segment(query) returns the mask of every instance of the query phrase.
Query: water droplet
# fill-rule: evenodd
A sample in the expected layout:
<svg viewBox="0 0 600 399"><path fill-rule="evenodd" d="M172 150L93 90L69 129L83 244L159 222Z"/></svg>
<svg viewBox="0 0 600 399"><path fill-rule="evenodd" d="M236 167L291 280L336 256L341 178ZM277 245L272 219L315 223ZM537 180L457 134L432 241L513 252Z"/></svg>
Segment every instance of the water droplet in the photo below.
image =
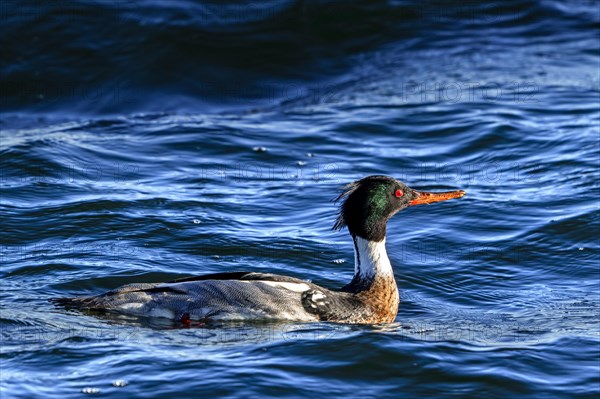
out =
<svg viewBox="0 0 600 399"><path fill-rule="evenodd" d="M200 220L196 219L194 219L193 222L195 224L200 224L201 223Z"/></svg>
<svg viewBox="0 0 600 399"><path fill-rule="evenodd" d="M101 391L97 388L91 387L84 387L81 392L85 394L96 394L100 392Z"/></svg>
<svg viewBox="0 0 600 399"><path fill-rule="evenodd" d="M258 147L253 147L253 151L258 152L266 152L267 150L267 148L262 146L256 146Z"/></svg>
<svg viewBox="0 0 600 399"><path fill-rule="evenodd" d="M116 387L123 387L129 384L128 383L126 380L122 380L120 379L112 382L112 385Z"/></svg>
<svg viewBox="0 0 600 399"><path fill-rule="evenodd" d="M339 264L345 263L345 260L343 259L337 259L333 261L334 263Z"/></svg>
<svg viewBox="0 0 600 399"><path fill-rule="evenodd" d="M307 158L308 156L309 158L314 156L314 154L313 154L309 152L309 153L306 154Z"/></svg>
<svg viewBox="0 0 600 399"><path fill-rule="evenodd" d="M305 166L307 163L308 162L302 161L298 161L297 164L299 166Z"/></svg>
<svg viewBox="0 0 600 399"><path fill-rule="evenodd" d="M577 248L580 250L578 251L582 251L585 249L582 247Z"/></svg>

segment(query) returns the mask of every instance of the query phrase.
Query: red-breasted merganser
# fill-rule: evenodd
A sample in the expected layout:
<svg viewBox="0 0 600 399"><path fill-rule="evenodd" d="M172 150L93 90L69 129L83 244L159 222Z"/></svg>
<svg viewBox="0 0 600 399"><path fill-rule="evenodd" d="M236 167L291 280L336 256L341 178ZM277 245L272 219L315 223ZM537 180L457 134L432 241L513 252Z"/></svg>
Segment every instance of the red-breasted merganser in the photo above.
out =
<svg viewBox="0 0 600 399"><path fill-rule="evenodd" d="M355 263L355 272L351 283L338 290L327 289L301 279L268 273L250 272L238 272L218 273L186 278L164 283L129 284L100 295L75 298L57 298L52 301L62 305L84 309L103 310L141 316L165 317L185 322L192 320L204 321L219 320L281 320L307 322L324 321L346 323L372 323L393 322L397 314L399 302L399 295L392 268L385 249L387 221L399 211L413 205L434 203L464 196L465 192L461 190L437 193L413 190L398 180L385 176L369 176L347 185L336 201L342 201L333 230L340 230L346 226L354 241Z"/></svg>

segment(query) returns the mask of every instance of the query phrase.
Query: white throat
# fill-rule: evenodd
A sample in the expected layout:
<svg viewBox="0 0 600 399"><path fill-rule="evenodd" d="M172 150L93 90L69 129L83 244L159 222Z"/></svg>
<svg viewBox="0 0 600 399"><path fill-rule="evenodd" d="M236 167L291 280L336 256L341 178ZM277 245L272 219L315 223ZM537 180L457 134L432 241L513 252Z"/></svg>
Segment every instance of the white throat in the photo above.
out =
<svg viewBox="0 0 600 399"><path fill-rule="evenodd" d="M370 241L357 236L353 237L355 245L355 276L359 276L360 279L372 279L376 277L386 277L393 276L393 272L385 247L386 238L378 242L374 241Z"/></svg>

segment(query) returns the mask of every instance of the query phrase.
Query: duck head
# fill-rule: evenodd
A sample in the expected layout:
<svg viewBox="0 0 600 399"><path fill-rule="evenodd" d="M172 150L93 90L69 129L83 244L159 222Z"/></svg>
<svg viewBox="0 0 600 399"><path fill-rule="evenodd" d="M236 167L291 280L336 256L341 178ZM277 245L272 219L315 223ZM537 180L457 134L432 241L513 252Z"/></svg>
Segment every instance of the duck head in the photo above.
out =
<svg viewBox="0 0 600 399"><path fill-rule="evenodd" d="M459 190L444 192L429 192L412 189L400 181L387 176L373 175L358 180L345 186L343 192L336 198L336 202L343 201L340 206L338 216L333 229L339 230L346 226L353 237L360 237L369 241L379 242L385 239L387 221L398 212L406 208L417 205L434 203L462 197L466 194L464 190Z"/></svg>

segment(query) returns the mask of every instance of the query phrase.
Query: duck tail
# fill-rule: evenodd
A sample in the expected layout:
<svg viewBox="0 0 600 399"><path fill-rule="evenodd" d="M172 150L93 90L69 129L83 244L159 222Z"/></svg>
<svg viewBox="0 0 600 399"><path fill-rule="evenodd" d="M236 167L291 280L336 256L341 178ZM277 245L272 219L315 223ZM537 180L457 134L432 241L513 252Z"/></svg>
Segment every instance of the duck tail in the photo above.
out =
<svg viewBox="0 0 600 399"><path fill-rule="evenodd" d="M92 309L97 307L98 303L95 297L87 296L89 297L74 297L70 298L68 297L52 298L48 301L58 306L67 308L84 309Z"/></svg>

